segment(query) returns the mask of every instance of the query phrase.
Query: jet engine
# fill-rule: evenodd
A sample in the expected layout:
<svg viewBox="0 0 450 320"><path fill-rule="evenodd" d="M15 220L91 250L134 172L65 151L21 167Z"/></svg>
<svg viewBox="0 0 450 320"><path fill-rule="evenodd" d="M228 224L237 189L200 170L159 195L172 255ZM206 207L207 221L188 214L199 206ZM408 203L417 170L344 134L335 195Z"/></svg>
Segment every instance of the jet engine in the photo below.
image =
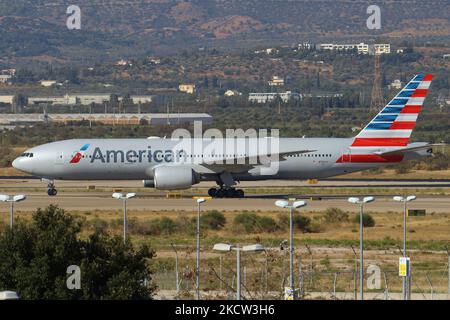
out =
<svg viewBox="0 0 450 320"><path fill-rule="evenodd" d="M193 169L189 167L177 166L162 166L154 169L154 185L156 189L163 190L174 190L189 189L194 184L199 183L199 178Z"/></svg>

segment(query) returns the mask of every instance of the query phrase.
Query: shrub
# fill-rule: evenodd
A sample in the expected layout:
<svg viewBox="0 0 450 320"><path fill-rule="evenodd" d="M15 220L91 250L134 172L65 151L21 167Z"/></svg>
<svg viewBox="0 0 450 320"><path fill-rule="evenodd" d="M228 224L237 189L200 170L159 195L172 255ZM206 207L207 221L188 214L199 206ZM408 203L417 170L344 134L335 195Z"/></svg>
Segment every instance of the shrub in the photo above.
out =
<svg viewBox="0 0 450 320"><path fill-rule="evenodd" d="M293 220L293 224L294 228L306 233L314 232L312 228L311 227L311 219L308 217L300 215L294 215ZM279 223L280 227L287 228L289 227L289 216L285 214L281 214L279 217L278 225Z"/></svg>
<svg viewBox="0 0 450 320"><path fill-rule="evenodd" d="M329 208L325 210L324 218L327 223L337 223L348 222L349 218L348 213L347 213L342 210L338 208Z"/></svg>
<svg viewBox="0 0 450 320"><path fill-rule="evenodd" d="M410 172L410 168L411 169L409 164L405 163L403 164L399 164L401 165L396 166L395 173L400 174L406 174Z"/></svg>
<svg viewBox="0 0 450 320"><path fill-rule="evenodd" d="M259 227L260 231L267 232L275 232L278 228L278 226L273 218L265 216L262 216L257 218L257 227Z"/></svg>
<svg viewBox="0 0 450 320"><path fill-rule="evenodd" d="M95 232L106 232L106 231L108 227L108 222L104 220L98 218L94 218L90 223L90 224Z"/></svg>
<svg viewBox="0 0 450 320"><path fill-rule="evenodd" d="M176 230L177 232L177 225L172 219L165 217L162 218L153 220L150 222L150 226L149 230L150 234L158 235L162 234L163 235L169 235L175 233Z"/></svg>
<svg viewBox="0 0 450 320"><path fill-rule="evenodd" d="M224 215L220 212L216 210L212 210L214 211L209 211L204 214L201 218L202 226L205 228L209 229L218 230L223 228L226 222L226 219Z"/></svg>
<svg viewBox="0 0 450 320"><path fill-rule="evenodd" d="M278 227L274 219L269 217L265 216L260 217L255 214L251 213L242 213L237 215L234 219L233 223L238 226L241 226L245 232L256 232L260 231L267 232L272 232L276 231Z"/></svg>
<svg viewBox="0 0 450 320"><path fill-rule="evenodd" d="M365 213L363 215L363 226L366 227L374 227L375 225L375 221L373 217L369 214ZM354 218L353 220L354 222L359 224L360 222L360 216L358 213Z"/></svg>

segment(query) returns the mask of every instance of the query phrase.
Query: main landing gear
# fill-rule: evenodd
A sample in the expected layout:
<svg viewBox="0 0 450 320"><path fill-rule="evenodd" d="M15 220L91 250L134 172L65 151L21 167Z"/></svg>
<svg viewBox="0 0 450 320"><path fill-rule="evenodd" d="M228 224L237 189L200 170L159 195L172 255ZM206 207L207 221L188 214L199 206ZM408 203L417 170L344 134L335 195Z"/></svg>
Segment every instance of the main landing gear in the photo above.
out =
<svg viewBox="0 0 450 320"><path fill-rule="evenodd" d="M244 191L240 189L236 189L232 187L225 187L221 186L223 187L210 188L208 191L208 195L214 198L243 198L244 196Z"/></svg>
<svg viewBox="0 0 450 320"><path fill-rule="evenodd" d="M48 187L47 185L48 189L47 192L49 196L56 196L57 194L57 190L55 188L53 181L49 181L51 182L48 182Z"/></svg>

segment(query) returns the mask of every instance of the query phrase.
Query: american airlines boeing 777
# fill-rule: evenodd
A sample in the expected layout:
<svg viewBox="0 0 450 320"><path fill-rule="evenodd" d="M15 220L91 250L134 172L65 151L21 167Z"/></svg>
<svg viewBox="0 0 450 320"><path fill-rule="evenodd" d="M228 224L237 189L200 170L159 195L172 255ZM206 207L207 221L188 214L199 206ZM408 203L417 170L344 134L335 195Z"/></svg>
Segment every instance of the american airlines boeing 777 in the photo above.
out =
<svg viewBox="0 0 450 320"><path fill-rule="evenodd" d="M177 140L161 138L137 139L77 139L54 142L31 148L13 161L13 166L22 171L39 177L48 182L48 195L52 196L56 195L54 180L144 180L144 187L152 187L162 190L188 189L201 181L215 181L219 187L209 189L209 195L215 197L244 197L244 192L234 186L240 181L252 181L274 179L295 180L325 178L431 156L432 152L432 145L420 142L410 143L410 137L431 83L432 75L418 74L353 138L277 138L277 148L263 154L256 146L261 142L274 141L274 138L242 139L243 143L236 149L223 149L224 151L208 147L212 140L204 139L198 141L194 138L181 143ZM214 140L215 144L228 145L230 139Z"/></svg>

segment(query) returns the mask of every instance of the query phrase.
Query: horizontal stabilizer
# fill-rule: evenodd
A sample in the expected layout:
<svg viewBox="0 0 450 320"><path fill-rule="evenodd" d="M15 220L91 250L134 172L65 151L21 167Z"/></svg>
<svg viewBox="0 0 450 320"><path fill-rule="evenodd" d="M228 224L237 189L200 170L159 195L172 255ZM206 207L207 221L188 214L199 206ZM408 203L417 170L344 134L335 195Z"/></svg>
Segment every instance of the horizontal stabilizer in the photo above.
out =
<svg viewBox="0 0 450 320"><path fill-rule="evenodd" d="M414 146L403 148L392 150L390 150L386 152L378 151L377 151L373 153L381 156L396 154L402 154L410 152L425 150L429 149L435 146L444 145L442 144L425 144L427 145L415 146Z"/></svg>

